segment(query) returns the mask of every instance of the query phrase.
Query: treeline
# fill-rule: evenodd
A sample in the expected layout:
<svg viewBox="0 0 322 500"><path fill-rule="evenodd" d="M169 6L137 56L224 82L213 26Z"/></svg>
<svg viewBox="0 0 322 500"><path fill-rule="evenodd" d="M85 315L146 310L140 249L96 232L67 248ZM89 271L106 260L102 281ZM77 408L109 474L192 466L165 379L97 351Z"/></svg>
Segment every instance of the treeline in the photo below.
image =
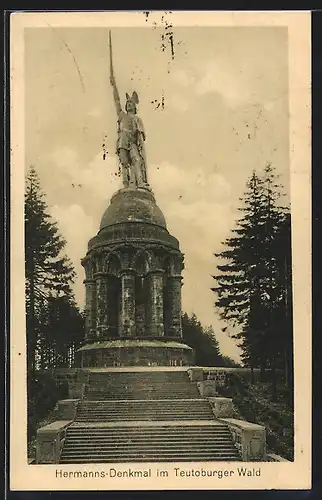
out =
<svg viewBox="0 0 322 500"><path fill-rule="evenodd" d="M25 194L25 280L26 302L26 321L28 374L37 370L44 370L59 367L71 367L74 362L75 351L84 337L84 319L76 304L72 288L75 276L73 266L67 256L63 253L66 243L59 233L57 225L51 218L44 197L36 171L32 166L28 172L26 179Z"/></svg>
<svg viewBox="0 0 322 500"><path fill-rule="evenodd" d="M219 310L222 318L238 327L239 332L234 336L242 349L242 358L245 365L253 368L260 368L262 380L268 380L272 386L272 397L276 398L277 376L278 369L282 373L285 385L292 388L293 364L292 285L291 238L291 216L288 208L282 205L281 200L283 193L274 168L268 164L260 174L254 172L247 182L246 189L240 208L241 215L230 235L223 243L225 249L215 254L220 260L215 277L216 286L212 289L216 295L216 306Z"/></svg>
<svg viewBox="0 0 322 500"><path fill-rule="evenodd" d="M218 342L212 327L203 327L195 314L189 316L186 312L182 316L182 322L183 340L191 347L195 350L195 361L196 365L201 366L235 367L240 366L229 357L221 354Z"/></svg>

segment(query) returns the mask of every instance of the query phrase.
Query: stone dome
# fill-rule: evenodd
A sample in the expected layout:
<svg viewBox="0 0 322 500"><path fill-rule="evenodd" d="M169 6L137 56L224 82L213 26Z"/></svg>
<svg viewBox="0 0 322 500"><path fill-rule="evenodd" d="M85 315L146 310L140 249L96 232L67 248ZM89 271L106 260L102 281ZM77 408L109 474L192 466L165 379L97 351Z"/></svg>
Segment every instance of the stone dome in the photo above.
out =
<svg viewBox="0 0 322 500"><path fill-rule="evenodd" d="M110 204L104 213L102 219L101 218L100 230L120 223L131 222L138 222L157 225L166 229L166 223L165 218L161 210L156 204L154 196L152 192L146 189L141 189L126 188L118 190L112 197Z"/></svg>

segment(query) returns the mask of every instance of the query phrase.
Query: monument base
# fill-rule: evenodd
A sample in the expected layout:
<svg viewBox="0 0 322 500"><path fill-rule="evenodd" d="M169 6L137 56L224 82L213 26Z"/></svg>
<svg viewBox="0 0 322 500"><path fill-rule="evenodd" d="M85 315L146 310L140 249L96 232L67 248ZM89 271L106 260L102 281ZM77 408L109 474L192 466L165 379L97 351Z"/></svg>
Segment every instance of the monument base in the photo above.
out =
<svg viewBox="0 0 322 500"><path fill-rule="evenodd" d="M97 367L140 366L190 366L194 364L194 350L186 344L174 341L146 340L129 339L127 340L112 340L87 344L77 350L78 365L82 368Z"/></svg>

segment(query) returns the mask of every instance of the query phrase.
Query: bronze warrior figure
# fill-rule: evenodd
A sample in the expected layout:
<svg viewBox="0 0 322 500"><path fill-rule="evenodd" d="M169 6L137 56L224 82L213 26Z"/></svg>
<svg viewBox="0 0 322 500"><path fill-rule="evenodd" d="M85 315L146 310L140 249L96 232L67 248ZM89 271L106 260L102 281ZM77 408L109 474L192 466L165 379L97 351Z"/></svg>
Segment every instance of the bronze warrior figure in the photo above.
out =
<svg viewBox="0 0 322 500"><path fill-rule="evenodd" d="M144 142L146 138L142 120L137 115L137 105L139 102L138 94L134 91L131 97L126 93L125 111L123 111L120 103L120 99L114 75L112 56L111 33L109 33L110 53L110 82L113 88L113 93L115 105L118 117L118 128L117 153L121 164L123 183L125 187L131 187L148 188L146 169Z"/></svg>

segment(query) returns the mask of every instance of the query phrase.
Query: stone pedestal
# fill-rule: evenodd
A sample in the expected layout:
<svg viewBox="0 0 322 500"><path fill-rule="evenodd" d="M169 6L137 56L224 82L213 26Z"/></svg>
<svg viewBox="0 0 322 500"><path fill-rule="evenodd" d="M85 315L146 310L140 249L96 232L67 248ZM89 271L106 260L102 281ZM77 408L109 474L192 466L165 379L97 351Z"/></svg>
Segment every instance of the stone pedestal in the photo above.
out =
<svg viewBox="0 0 322 500"><path fill-rule="evenodd" d="M156 204L153 192L146 190L129 188L120 190L112 196L110 205L104 213L98 234L89 241L87 254L82 261L86 275L86 337L84 346L79 352L82 366L127 366L131 363L138 365L150 364L174 366L193 364L193 351L182 343L181 308L181 272L183 268L183 256L180 250L178 240L168 233L164 216ZM166 343L171 340L179 342L179 347L161 346L143 345L142 341L154 341L154 339ZM135 346L123 346L122 341L132 340L139 341ZM116 347L105 343L110 341L122 342Z"/></svg>
<svg viewBox="0 0 322 500"><path fill-rule="evenodd" d="M79 349L79 353L81 356L81 363L83 368L137 366L190 366L194 361L194 352L192 348L180 342L157 340L122 339L103 342L99 342L92 344L88 344ZM71 385L73 391L70 397L80 397L80 390L76 391L75 385Z"/></svg>

